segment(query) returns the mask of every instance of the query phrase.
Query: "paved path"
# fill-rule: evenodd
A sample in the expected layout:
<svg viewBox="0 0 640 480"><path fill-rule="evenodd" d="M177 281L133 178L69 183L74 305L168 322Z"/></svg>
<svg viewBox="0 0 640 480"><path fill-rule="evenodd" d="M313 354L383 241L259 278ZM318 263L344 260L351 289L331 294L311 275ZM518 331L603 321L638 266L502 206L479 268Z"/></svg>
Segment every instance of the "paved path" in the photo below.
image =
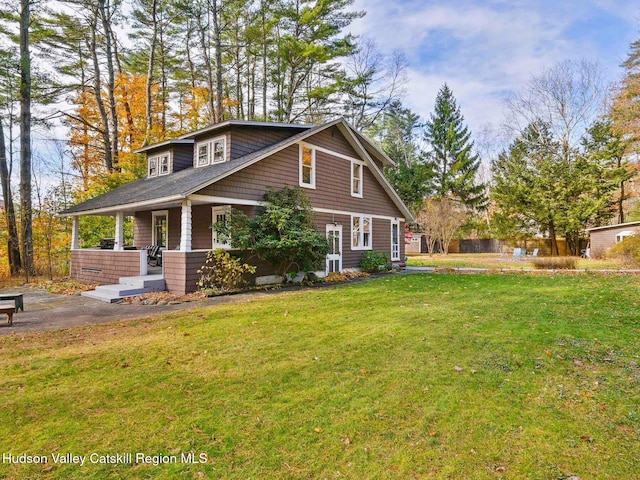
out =
<svg viewBox="0 0 640 480"><path fill-rule="evenodd" d="M182 311L199 307L250 300L270 293L264 291L212 298L170 305L112 304L77 295L61 295L49 293L43 290L27 287L0 289L0 293L23 293L25 310L14 314L12 327L8 325L5 320L6 316L0 316L0 334L23 333L50 330L78 326L104 323L127 319L152 317L169 312Z"/></svg>
<svg viewBox="0 0 640 480"><path fill-rule="evenodd" d="M25 312L15 312L13 325L9 326L5 320L6 316L0 316L0 334L25 333L104 323L127 319L152 317L169 312L183 311L200 307L253 300L263 296L277 294L288 291L288 288L250 292L234 295L216 297L172 305L110 304L86 297L52 294L40 289L29 287L16 287L14 288L0 289L0 293L24 293ZM397 274L432 273L438 269L431 267L408 267ZM457 268L453 271L460 273L485 273L487 269ZM639 274L639 270L613 270L606 273ZM504 273L522 271L519 269L503 269ZM322 285L322 287L337 287L341 283ZM350 283L367 280L363 278L350 280ZM299 287L293 287L293 291L300 291Z"/></svg>

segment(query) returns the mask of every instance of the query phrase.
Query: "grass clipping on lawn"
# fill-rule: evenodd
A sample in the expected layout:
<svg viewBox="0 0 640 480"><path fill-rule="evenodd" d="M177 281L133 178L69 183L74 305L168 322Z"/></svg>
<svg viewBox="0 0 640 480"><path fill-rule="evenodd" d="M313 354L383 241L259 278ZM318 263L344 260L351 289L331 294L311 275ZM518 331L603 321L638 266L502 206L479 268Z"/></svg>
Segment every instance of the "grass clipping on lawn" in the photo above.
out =
<svg viewBox="0 0 640 480"><path fill-rule="evenodd" d="M639 278L586 275L577 276L479 275L399 275L365 282L265 296L253 301L204 308L149 319L27 335L1 335L3 407L0 411L0 451L44 455L70 452L80 455L140 452L151 455L207 454L208 463L132 464L0 464L0 478L263 478L518 478L632 478L640 469L639 445L640 417L640 368L637 355Z"/></svg>

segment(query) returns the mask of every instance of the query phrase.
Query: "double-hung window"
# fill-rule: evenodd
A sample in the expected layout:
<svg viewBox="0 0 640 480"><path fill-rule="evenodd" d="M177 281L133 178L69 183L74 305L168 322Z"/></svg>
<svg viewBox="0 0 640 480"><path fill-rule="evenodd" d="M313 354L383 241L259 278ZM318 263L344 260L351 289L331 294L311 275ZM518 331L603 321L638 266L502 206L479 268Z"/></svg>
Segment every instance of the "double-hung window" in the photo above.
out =
<svg viewBox="0 0 640 480"><path fill-rule="evenodd" d="M222 163L226 161L226 138L225 136L198 143L196 149L196 167L200 167L218 163Z"/></svg>
<svg viewBox="0 0 640 480"><path fill-rule="evenodd" d="M159 157L159 175L167 175L169 172L169 156L167 155L163 155Z"/></svg>
<svg viewBox="0 0 640 480"><path fill-rule="evenodd" d="M299 154L299 182L300 186L308 188L315 188L316 166L315 149L301 144Z"/></svg>
<svg viewBox="0 0 640 480"><path fill-rule="evenodd" d="M352 216L352 250L370 250L372 247L372 218L369 216Z"/></svg>
<svg viewBox="0 0 640 480"><path fill-rule="evenodd" d="M351 196L356 197L362 198L363 194L363 164L356 161L351 161Z"/></svg>
<svg viewBox="0 0 640 480"><path fill-rule="evenodd" d="M158 157L153 157L148 159L148 177L154 177L158 175Z"/></svg>
<svg viewBox="0 0 640 480"><path fill-rule="evenodd" d="M395 219L391 221L391 260L396 261L400 260L400 222Z"/></svg>
<svg viewBox="0 0 640 480"><path fill-rule="evenodd" d="M212 208L212 229L213 233L212 244L212 248L216 249L220 248L227 249L231 248L231 239L218 234L215 228L217 224L227 224L231 211L231 205L225 205L223 206L216 206Z"/></svg>
<svg viewBox="0 0 640 480"><path fill-rule="evenodd" d="M209 165L209 143L205 143L203 144L199 144L197 148L197 162L196 166L199 167Z"/></svg>

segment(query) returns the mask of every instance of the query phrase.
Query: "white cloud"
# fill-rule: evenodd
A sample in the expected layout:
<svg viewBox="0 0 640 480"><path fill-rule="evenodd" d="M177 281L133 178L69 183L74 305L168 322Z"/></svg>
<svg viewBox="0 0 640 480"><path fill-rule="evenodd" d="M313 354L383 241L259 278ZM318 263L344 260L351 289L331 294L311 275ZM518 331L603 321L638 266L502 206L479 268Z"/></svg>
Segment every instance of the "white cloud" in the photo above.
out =
<svg viewBox="0 0 640 480"><path fill-rule="evenodd" d="M411 65L405 103L425 118L429 116L438 90L445 81L450 85L471 128L476 132L487 122L497 125L502 123L503 100L511 92L517 91L534 75L562 60L584 58L603 61L611 79L618 73L616 69L621 59L595 58L605 50L587 30L581 36L571 32L577 23L594 18L596 8L620 18L621 25L631 26L630 12L640 13L636 3L628 1L600 0L593 2L544 1L540 2L502 0L486 1L459 0L451 2L415 0L389 2L384 0L356 0L353 7L367 11L367 15L352 24L352 32L374 39L383 51L398 49L404 51ZM626 52L628 44L617 46L617 51Z"/></svg>

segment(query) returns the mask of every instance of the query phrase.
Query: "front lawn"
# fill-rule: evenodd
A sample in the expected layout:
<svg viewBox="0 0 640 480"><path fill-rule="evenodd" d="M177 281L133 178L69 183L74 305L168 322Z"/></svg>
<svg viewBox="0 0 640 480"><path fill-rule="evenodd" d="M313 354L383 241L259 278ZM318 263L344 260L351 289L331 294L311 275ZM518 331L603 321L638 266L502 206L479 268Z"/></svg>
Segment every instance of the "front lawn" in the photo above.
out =
<svg viewBox="0 0 640 480"><path fill-rule="evenodd" d="M575 475L581 478L638 478L640 438L639 278L597 275L424 275L395 275L361 283L266 296L250 302L208 308L142 321L133 321L31 335L0 336L1 369L0 450L5 453L49 456L48 465L0 465L0 478L353 478L497 478L558 479ZM208 456L208 464L87 464L82 466L51 463L52 453L81 455L125 453L176 456L189 452Z"/></svg>
<svg viewBox="0 0 640 480"><path fill-rule="evenodd" d="M418 266L442 268L478 268L495 269L499 270L504 269L513 269L518 270L535 268L527 257L520 259L515 259L511 256L501 256L498 254L486 253L484 254L436 254L432 255L424 254L408 256L408 266ZM577 268L583 270L620 269L629 268L619 259L614 258L608 259L603 259L577 258Z"/></svg>

